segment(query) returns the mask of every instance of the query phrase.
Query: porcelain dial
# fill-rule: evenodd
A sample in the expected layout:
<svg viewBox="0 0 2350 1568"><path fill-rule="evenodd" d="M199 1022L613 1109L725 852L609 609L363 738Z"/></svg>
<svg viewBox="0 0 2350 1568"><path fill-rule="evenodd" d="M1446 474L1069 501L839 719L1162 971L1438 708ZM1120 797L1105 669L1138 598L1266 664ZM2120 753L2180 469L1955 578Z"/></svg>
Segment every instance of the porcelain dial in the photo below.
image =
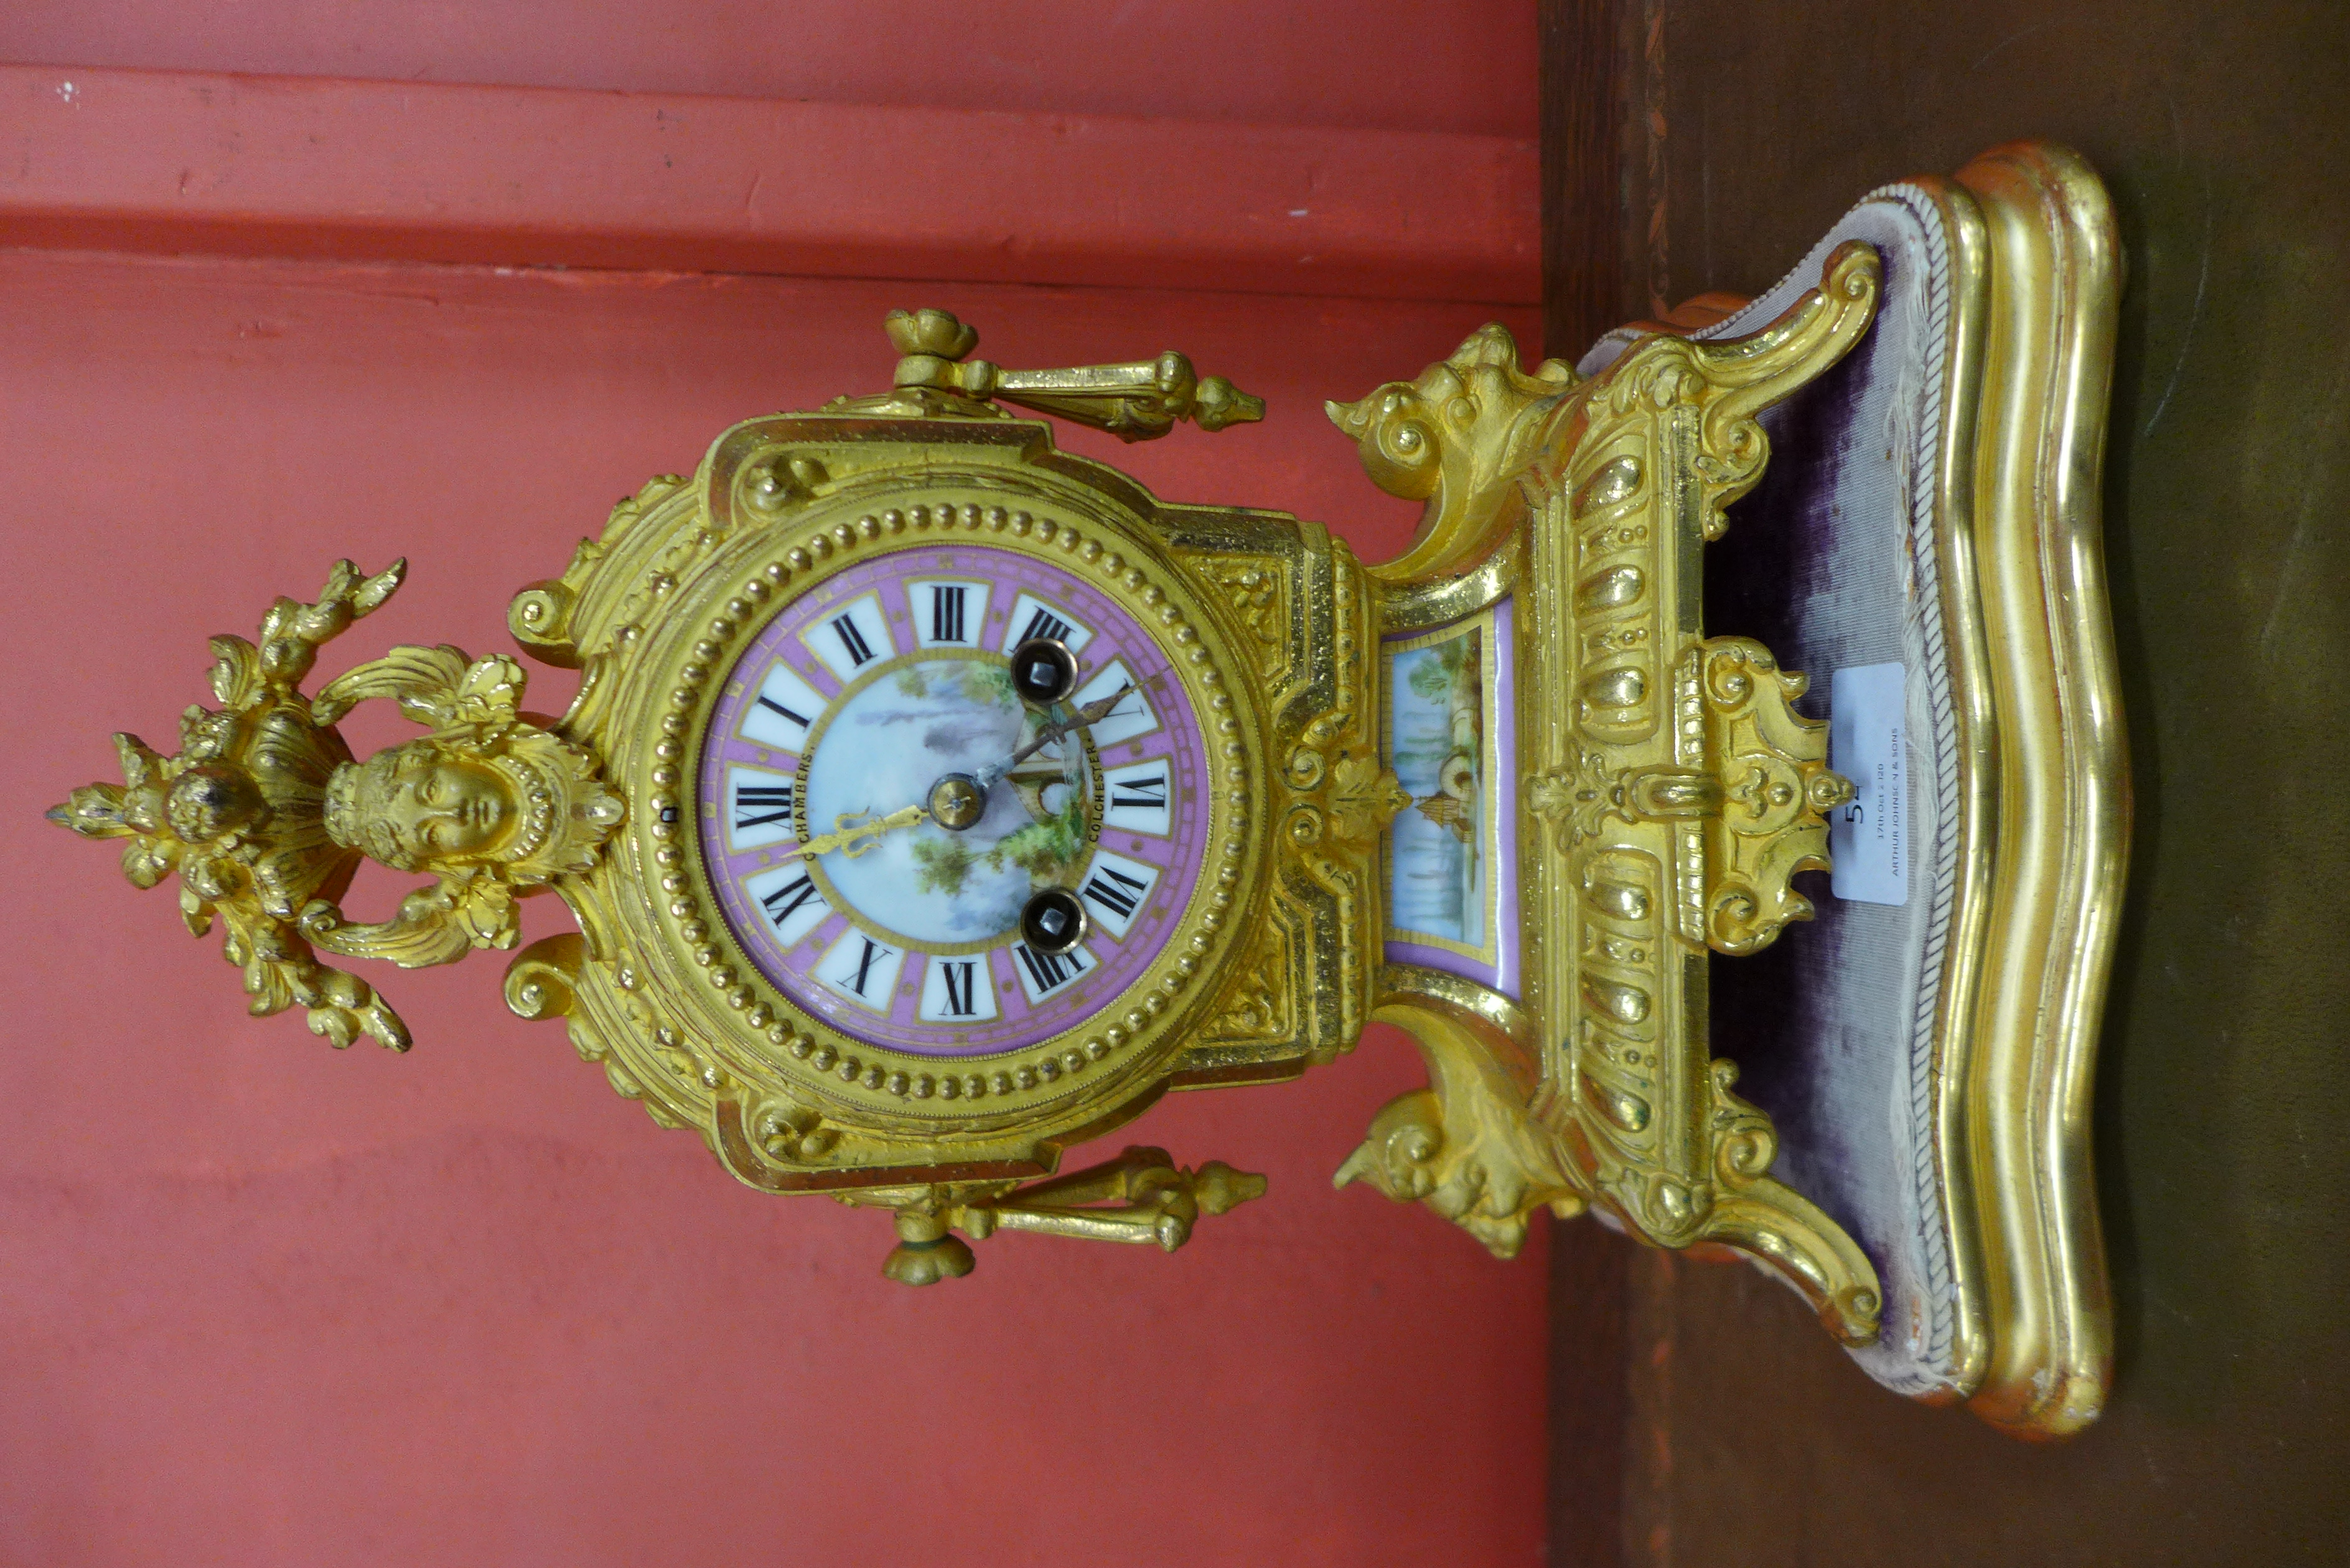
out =
<svg viewBox="0 0 2350 1568"><path fill-rule="evenodd" d="M1198 885L1208 829L1201 726L1167 652L1118 600L1048 560L1010 548L910 548L865 560L783 607L744 648L711 716L699 777L698 831L717 901L743 951L779 990L841 1032L875 1044L936 1057L978 1055L1031 1045L1080 1023L1145 973L1172 937Z"/></svg>

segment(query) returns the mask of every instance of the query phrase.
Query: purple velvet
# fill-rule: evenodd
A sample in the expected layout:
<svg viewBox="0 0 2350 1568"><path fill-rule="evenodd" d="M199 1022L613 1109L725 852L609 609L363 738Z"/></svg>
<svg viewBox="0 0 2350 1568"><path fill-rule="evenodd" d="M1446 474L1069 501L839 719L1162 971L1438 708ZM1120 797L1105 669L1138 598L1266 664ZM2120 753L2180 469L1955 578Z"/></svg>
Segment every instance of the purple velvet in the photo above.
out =
<svg viewBox="0 0 2350 1568"><path fill-rule="evenodd" d="M1916 187L1888 186L1853 209L1781 285L1702 337L1743 336L1772 320L1817 281L1826 254L1847 238L1870 242L1885 265L1877 321L1843 361L1762 417L1773 451L1758 488L1730 509L1728 533L1706 552L1704 615L1709 634L1755 636L1814 685L1798 708L1821 718L1835 670L1898 661L1906 669L1911 860L1905 904L1838 901L1822 873L1798 882L1818 911L1761 954L1711 963L1711 1047L1740 1065L1739 1091L1772 1116L1782 1139L1773 1172L1843 1224L1877 1267L1885 1290L1884 1338L1855 1355L1878 1380L1914 1395L1953 1386L1953 1284L1939 1170L1932 1157L1939 987L1956 861L1956 743L1944 651L1936 519L1952 263L1938 208ZM1626 338L1612 333L1580 365L1591 374L1620 354Z"/></svg>

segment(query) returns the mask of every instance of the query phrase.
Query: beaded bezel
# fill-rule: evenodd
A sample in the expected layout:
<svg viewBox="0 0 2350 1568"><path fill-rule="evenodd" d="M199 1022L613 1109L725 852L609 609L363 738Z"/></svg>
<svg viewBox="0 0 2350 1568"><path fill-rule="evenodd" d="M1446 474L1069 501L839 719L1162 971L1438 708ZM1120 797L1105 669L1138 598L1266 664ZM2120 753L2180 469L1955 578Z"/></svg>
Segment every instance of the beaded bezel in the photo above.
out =
<svg viewBox="0 0 2350 1568"><path fill-rule="evenodd" d="M565 888L590 940L567 1009L583 1053L600 1055L622 1093L636 1089L659 1118L710 1127L724 1158L730 1123L776 1172L806 1166L811 1186L874 1180L878 1168L1001 1169L1049 1166L1053 1148L1126 1119L1161 1093L1187 1039L1217 1000L1253 902L1263 898L1263 713L1219 623L1150 521L1056 453L1049 472L983 436L965 463L882 466L808 494L777 485L775 474L842 457L798 443L718 448L694 483L654 497L637 524L668 539L621 539L634 581L607 617L609 633L578 650L588 675L572 721L607 758L607 776L630 801L629 822L598 871ZM947 539L1032 555L1079 577L1119 604L1163 649L1200 721L1211 780L1200 874L1163 946L1139 976L1077 1023L1024 1048L950 1060L859 1040L800 1005L753 963L723 918L694 824L696 774L708 726L740 652L776 614L856 564ZM577 607L540 586L516 601L516 630L573 620Z"/></svg>

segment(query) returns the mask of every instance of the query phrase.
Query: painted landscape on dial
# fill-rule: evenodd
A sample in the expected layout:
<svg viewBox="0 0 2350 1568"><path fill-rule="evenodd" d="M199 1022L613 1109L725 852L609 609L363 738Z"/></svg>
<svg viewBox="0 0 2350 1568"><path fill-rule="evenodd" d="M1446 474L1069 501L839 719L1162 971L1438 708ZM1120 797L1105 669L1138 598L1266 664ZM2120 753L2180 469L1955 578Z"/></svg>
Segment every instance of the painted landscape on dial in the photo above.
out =
<svg viewBox="0 0 2350 1568"><path fill-rule="evenodd" d="M892 933L929 945L986 941L1016 925L1021 909L1035 888L1070 881L1086 854L1089 829L1084 748L1074 738L1048 745L990 792L984 815L970 828L953 833L927 820L880 838L856 857L824 857L819 865L842 898ZM1033 738L1041 722L1014 695L1007 667L999 660L923 658L888 671L835 704L816 742L806 787L808 821L820 831L850 817L881 815L923 799L936 779L952 773L972 774L1012 754Z"/></svg>
<svg viewBox="0 0 2350 1568"><path fill-rule="evenodd" d="M858 1038L931 1054L972 1055L1034 1044L1107 1003L1149 966L1191 893L1206 821L1195 784L1205 764L1192 708L1160 650L1121 607L1087 582L1023 552L976 548L905 553L864 563L780 610L741 655L706 734L701 835L718 901L747 957L794 1002ZM1078 650L1078 692L1056 709L1024 703L1010 682L1009 650L1039 628ZM1090 925L1082 945L1061 955L1035 952L1017 939L1021 912L1035 890L1064 886L1084 901ZM1001 770L976 820L952 830L927 815L930 790L942 776ZM1003 765L1094 694L1136 688L1090 728L1100 759L1080 733L1047 739L1018 764ZM789 826L775 827L780 780L789 782Z"/></svg>

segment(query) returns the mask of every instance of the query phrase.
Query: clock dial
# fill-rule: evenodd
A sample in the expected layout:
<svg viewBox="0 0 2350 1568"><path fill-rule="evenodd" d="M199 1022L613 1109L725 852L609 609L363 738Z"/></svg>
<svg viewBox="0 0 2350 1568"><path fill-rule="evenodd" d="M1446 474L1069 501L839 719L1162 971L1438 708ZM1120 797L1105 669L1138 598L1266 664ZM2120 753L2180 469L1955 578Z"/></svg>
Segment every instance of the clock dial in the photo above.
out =
<svg viewBox="0 0 2350 1568"><path fill-rule="evenodd" d="M1029 552L978 545L903 550L865 560L782 607L745 646L710 718L700 775L699 834L713 891L742 950L793 1002L866 1043L931 1055L977 1055L1035 1044L1111 1005L1161 955L1196 890L1206 837L1205 745L1192 705L1163 648L1102 588ZM1023 701L1013 678L1012 653L1037 637L1057 641L1076 658L1076 691L1049 706ZM1064 889L1084 916L1049 949L1024 938L1023 913L1047 889Z"/></svg>

